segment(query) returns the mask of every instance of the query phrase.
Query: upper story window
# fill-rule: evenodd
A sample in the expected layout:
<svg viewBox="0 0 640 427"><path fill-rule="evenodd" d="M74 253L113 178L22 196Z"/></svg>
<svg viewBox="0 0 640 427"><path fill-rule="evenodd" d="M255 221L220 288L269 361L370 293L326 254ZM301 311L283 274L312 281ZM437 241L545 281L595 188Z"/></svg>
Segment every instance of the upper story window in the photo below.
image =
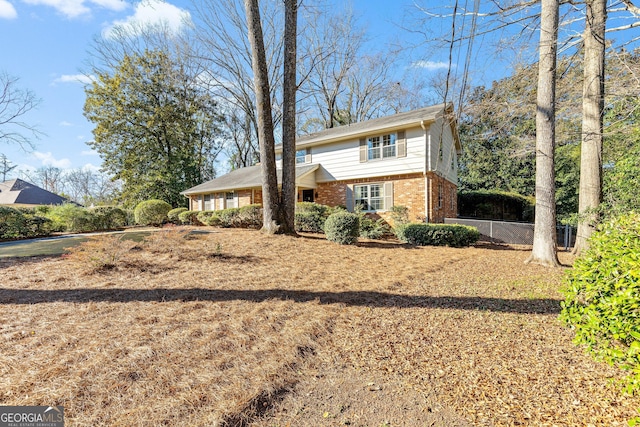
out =
<svg viewBox="0 0 640 427"><path fill-rule="evenodd" d="M396 157L396 134L386 134L384 135L371 137L367 139L368 160Z"/></svg>
<svg viewBox="0 0 640 427"><path fill-rule="evenodd" d="M405 131L398 131L400 132L373 136L360 139L360 162L364 162L391 158L406 157L406 146Z"/></svg>
<svg viewBox="0 0 640 427"><path fill-rule="evenodd" d="M310 149L302 149L296 151L296 164L299 164L310 163L311 161Z"/></svg>

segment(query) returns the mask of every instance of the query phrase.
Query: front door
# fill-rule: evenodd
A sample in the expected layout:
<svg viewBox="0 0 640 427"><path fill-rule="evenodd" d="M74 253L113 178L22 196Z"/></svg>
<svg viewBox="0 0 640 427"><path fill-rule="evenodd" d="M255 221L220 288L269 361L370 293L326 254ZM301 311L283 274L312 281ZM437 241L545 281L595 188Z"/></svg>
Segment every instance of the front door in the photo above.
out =
<svg viewBox="0 0 640 427"><path fill-rule="evenodd" d="M302 196L303 202L314 202L314 190L312 189L308 189L310 190L302 190Z"/></svg>

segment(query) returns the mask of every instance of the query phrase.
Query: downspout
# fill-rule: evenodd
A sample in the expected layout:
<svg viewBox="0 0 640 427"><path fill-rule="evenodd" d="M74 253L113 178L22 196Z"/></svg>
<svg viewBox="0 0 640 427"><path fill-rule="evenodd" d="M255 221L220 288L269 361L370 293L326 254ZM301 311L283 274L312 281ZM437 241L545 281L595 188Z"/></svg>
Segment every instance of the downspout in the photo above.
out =
<svg viewBox="0 0 640 427"><path fill-rule="evenodd" d="M425 163L424 171L425 187L424 191L425 193L425 222L429 222L430 205L431 193L431 186L430 179L426 173L431 171L431 133L427 132L427 128L423 119L420 123L421 127L425 133L427 156Z"/></svg>

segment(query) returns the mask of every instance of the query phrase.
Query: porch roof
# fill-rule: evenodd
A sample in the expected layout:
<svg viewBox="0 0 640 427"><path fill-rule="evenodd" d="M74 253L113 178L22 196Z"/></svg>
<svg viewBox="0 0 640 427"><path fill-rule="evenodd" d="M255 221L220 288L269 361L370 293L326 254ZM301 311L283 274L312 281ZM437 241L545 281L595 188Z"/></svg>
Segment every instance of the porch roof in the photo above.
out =
<svg viewBox="0 0 640 427"><path fill-rule="evenodd" d="M218 178L206 182L181 192L185 196L197 194L202 194L229 191L243 189L257 188L262 186L262 177L260 164L249 167L241 168L230 172ZM320 164L312 164L308 165L300 165L296 167L296 184L302 178L310 174L319 168ZM282 169L277 169L277 177L279 185L282 181Z"/></svg>

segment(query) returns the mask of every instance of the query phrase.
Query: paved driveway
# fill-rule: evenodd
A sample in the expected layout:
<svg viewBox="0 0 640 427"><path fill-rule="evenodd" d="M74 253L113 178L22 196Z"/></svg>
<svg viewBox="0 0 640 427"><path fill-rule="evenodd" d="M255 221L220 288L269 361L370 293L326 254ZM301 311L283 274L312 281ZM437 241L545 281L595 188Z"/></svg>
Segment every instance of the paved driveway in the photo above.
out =
<svg viewBox="0 0 640 427"><path fill-rule="evenodd" d="M4 242L0 242L0 258L37 256L44 255L60 255L64 253L66 248L75 246L87 240L91 236L103 234L123 234L125 238L138 241L148 235L152 231L120 231L101 233L73 234L58 236L33 239Z"/></svg>

